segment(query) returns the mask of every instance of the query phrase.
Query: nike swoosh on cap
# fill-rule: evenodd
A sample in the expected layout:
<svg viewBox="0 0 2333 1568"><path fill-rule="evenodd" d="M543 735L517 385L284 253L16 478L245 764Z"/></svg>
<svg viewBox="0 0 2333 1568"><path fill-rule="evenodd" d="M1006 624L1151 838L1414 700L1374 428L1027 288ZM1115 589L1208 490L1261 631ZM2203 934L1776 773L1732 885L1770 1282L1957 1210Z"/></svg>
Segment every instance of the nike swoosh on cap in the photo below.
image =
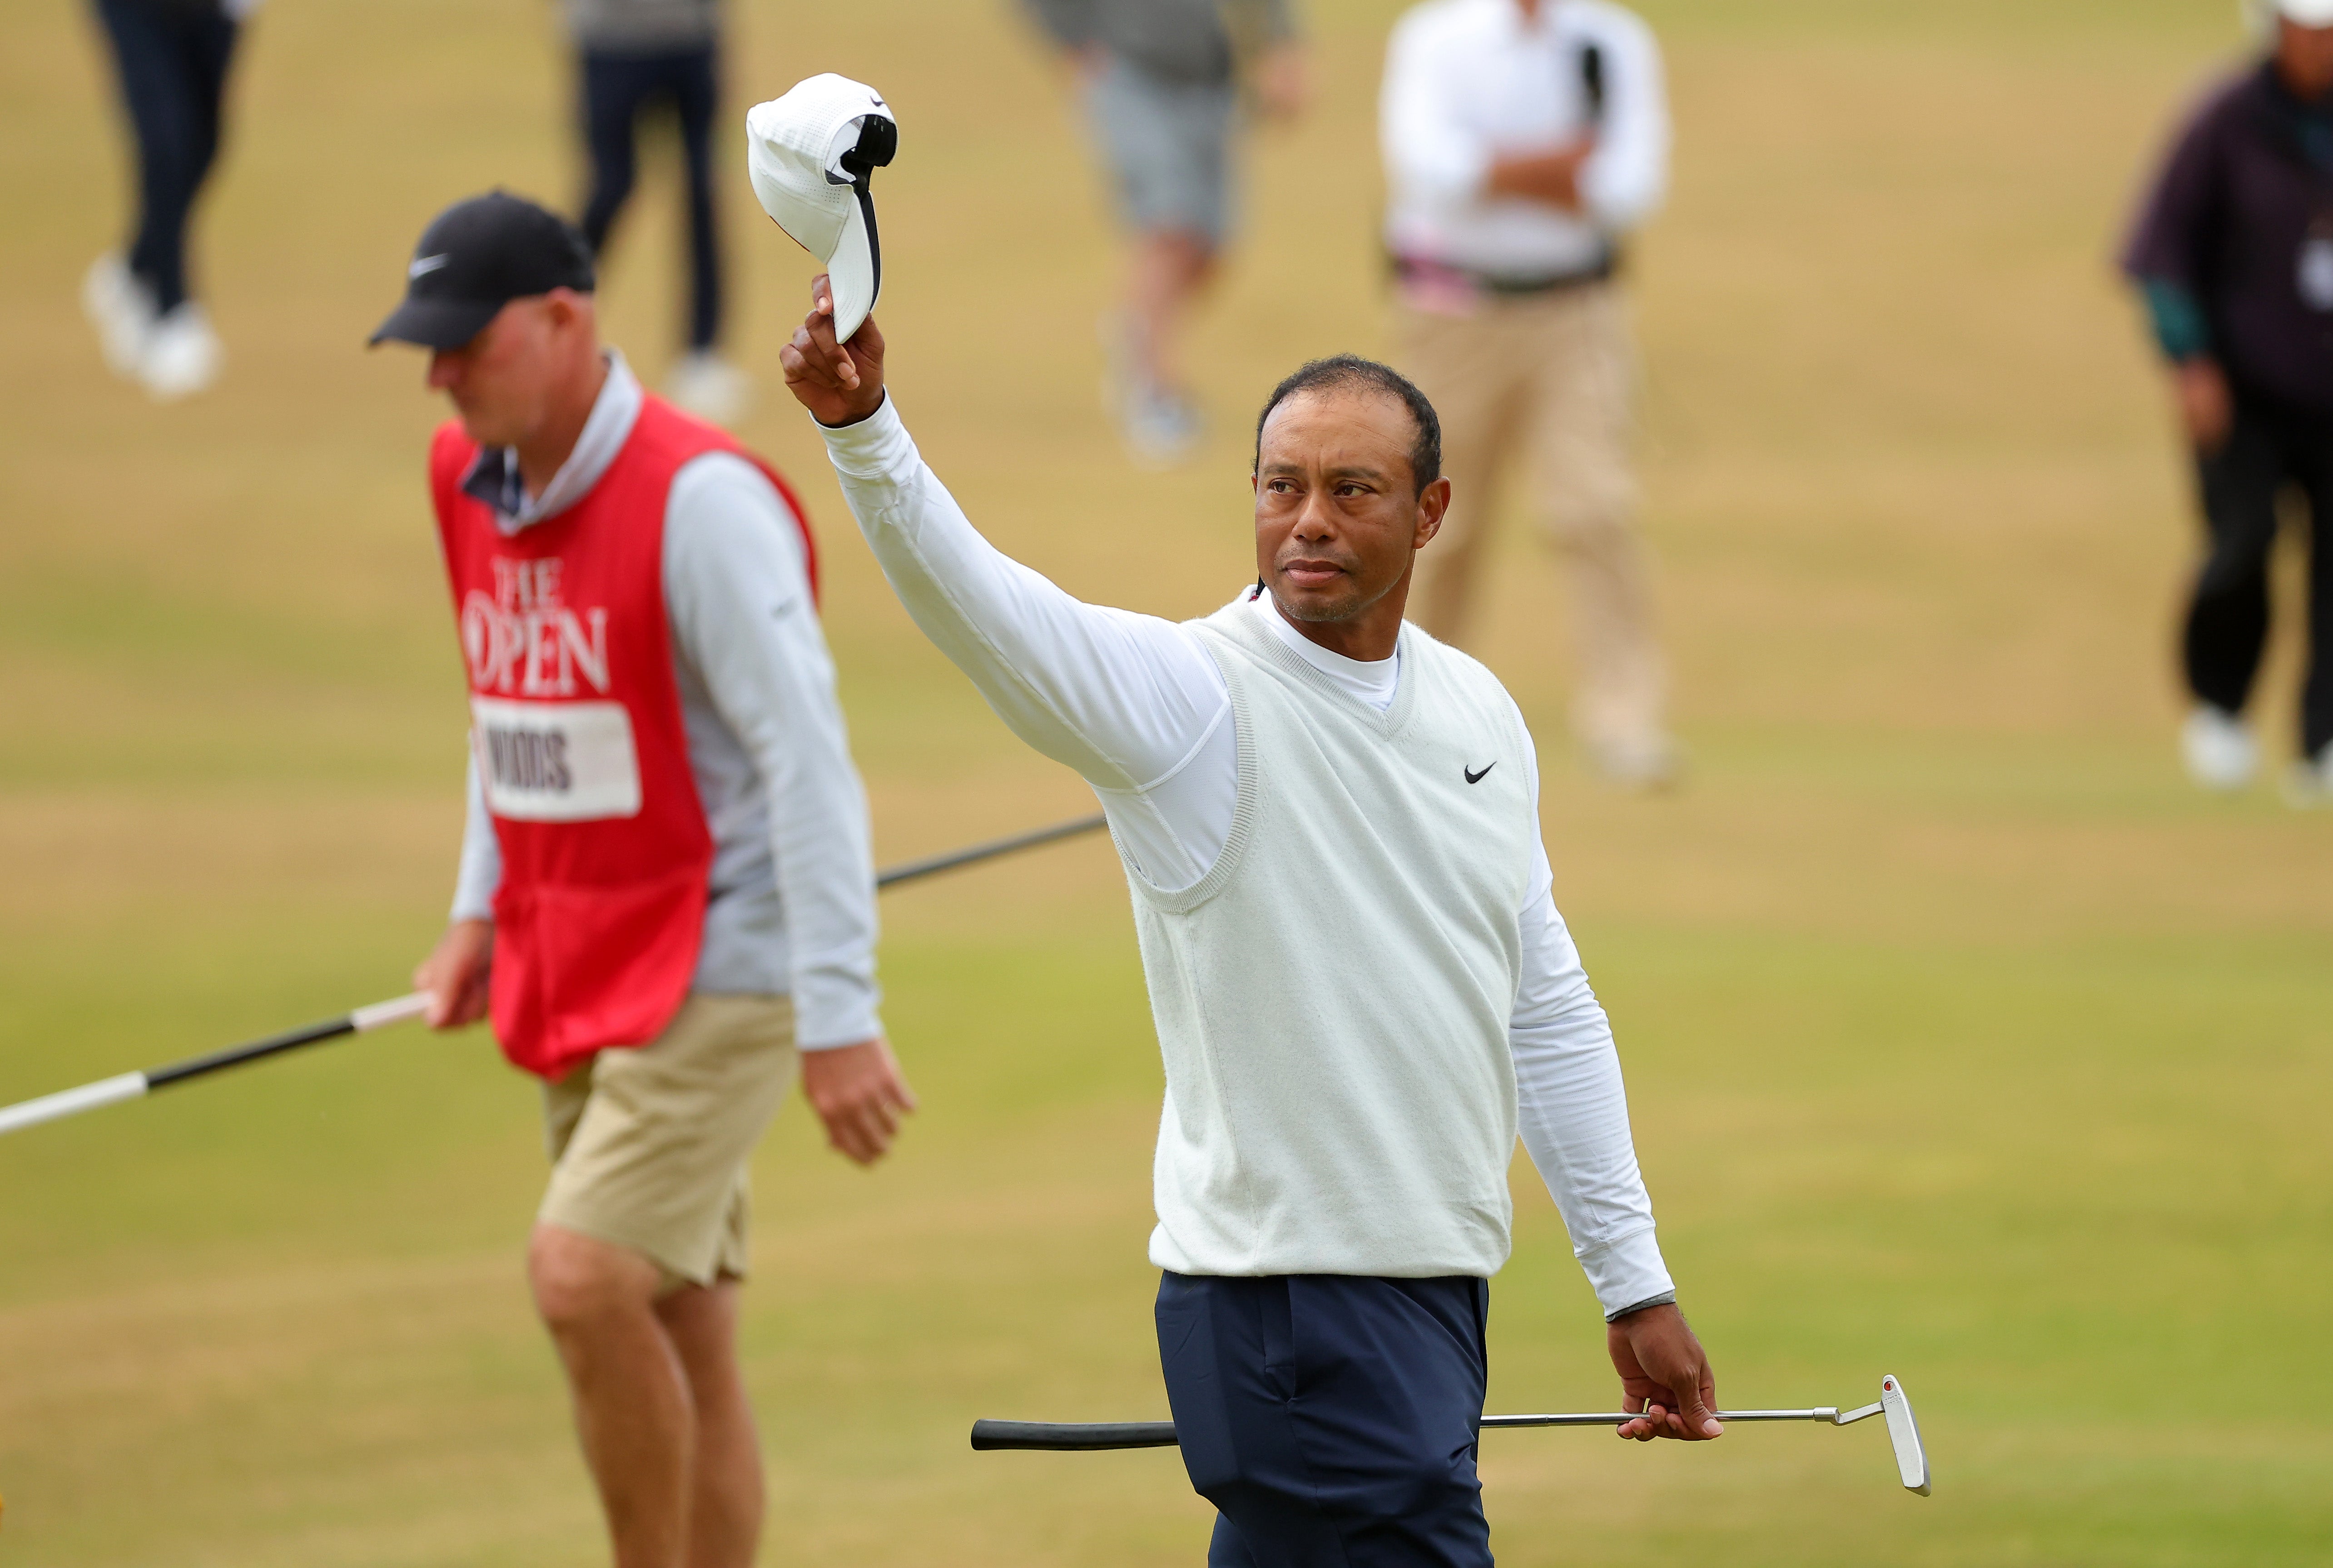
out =
<svg viewBox="0 0 2333 1568"><path fill-rule="evenodd" d="M1496 758L1478 772L1465 767L1462 763L1462 770L1467 783L1471 784L1480 782L1496 765Z"/></svg>
<svg viewBox="0 0 2333 1568"><path fill-rule="evenodd" d="M408 265L408 279L416 278L446 266L451 260L450 253L441 253L429 256L417 258Z"/></svg>

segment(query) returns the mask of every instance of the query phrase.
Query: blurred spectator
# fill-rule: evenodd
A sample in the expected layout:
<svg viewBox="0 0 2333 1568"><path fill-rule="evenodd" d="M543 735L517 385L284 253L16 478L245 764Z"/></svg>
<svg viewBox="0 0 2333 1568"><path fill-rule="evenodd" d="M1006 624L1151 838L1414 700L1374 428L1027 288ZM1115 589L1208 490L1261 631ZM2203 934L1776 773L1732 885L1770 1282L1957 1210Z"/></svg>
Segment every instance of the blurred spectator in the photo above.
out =
<svg viewBox="0 0 2333 1568"><path fill-rule="evenodd" d="M178 399L208 389L221 370L224 352L203 308L188 294L186 235L191 209L214 164L221 138L226 82L242 22L257 0L95 0L95 9L111 47L121 100L134 134L138 158L139 216L128 250L100 256L83 279L82 302L112 371L140 383L158 400Z"/></svg>
<svg viewBox="0 0 2333 1568"><path fill-rule="evenodd" d="M1107 395L1131 454L1145 464L1167 465L1186 457L1200 437L1201 422L1180 370L1175 337L1182 318L1211 280L1232 220L1232 143L1238 130L1238 84L1244 78L1259 110L1269 117L1293 117L1305 97L1304 63L1289 0L1028 0L1042 24L1065 53L1079 78L1097 143L1114 183L1120 216L1133 240L1124 308L1103 324L1110 367Z"/></svg>
<svg viewBox="0 0 2333 1568"><path fill-rule="evenodd" d="M1665 194L1670 136L1657 44L1638 17L1602 0L1430 0L1404 15L1390 38L1381 100L1381 137L1390 193L1386 235L1397 276L1399 362L1437 407L1455 495L1440 535L1420 556L1411 617L1441 640L1464 642L1480 554L1500 472L1512 457L1531 463L1532 511L1570 568L1580 671L1573 722L1592 762L1608 777L1637 787L1659 786L1674 777L1678 755L1664 723L1665 672L1654 621L1651 563L1636 527L1637 489L1628 452L1635 362L1618 279L1626 235L1651 213Z"/></svg>
<svg viewBox="0 0 2333 1568"><path fill-rule="evenodd" d="M2299 749L2288 792L2296 803L2333 803L2333 541L2324 537L2333 520L2333 0L2278 0L2270 57L2209 93L2175 141L2122 258L2148 306L2197 471L2209 547L2193 588L2184 631L2184 672L2194 703L2182 733L2184 762L2198 784L2221 791L2244 788L2259 770L2259 743L2243 718L2270 626L2269 564L2281 493L2297 488L2311 515L2309 665L2301 704Z"/></svg>
<svg viewBox="0 0 2333 1568"><path fill-rule="evenodd" d="M677 127L686 163L686 221L690 274L686 351L665 381L665 393L682 409L717 422L732 422L744 413L753 390L750 378L720 353L725 301L713 170L713 139L719 104L721 19L718 0L566 0L567 23L578 53L582 130L591 164L591 186L579 226L597 255L635 185L637 122L644 112L669 109Z"/></svg>

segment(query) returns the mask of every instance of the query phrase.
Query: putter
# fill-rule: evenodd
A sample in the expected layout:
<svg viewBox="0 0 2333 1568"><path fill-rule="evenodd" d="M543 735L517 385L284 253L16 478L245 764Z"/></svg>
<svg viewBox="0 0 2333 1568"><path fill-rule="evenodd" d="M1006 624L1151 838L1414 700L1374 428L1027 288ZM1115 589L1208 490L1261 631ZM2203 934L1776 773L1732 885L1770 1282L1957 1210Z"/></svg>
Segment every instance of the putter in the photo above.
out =
<svg viewBox="0 0 2333 1568"><path fill-rule="evenodd" d="M207 1054L139 1072L127 1073L0 1108L0 1135L145 1095L156 1090L289 1051L421 1016L427 1010L428 996L415 993L351 1010L348 1014ZM878 890L1102 828L1107 819L1098 813L1042 829L890 868L878 874Z"/></svg>
<svg viewBox="0 0 2333 1568"><path fill-rule="evenodd" d="M1178 1439L1172 1421L1074 1424L979 1419L972 1426L971 1447L976 1450L1030 1450L1069 1451L1175 1447ZM1829 1407L1716 1412L1722 1421L1808 1421L1843 1427L1877 1415L1885 1415L1903 1486L1923 1496L1931 1496L1931 1474L1911 1405L1896 1376L1883 1376L1880 1400L1848 1411ZM1482 1418L1482 1429L1558 1427L1616 1427L1636 1418L1622 1412L1496 1415Z"/></svg>

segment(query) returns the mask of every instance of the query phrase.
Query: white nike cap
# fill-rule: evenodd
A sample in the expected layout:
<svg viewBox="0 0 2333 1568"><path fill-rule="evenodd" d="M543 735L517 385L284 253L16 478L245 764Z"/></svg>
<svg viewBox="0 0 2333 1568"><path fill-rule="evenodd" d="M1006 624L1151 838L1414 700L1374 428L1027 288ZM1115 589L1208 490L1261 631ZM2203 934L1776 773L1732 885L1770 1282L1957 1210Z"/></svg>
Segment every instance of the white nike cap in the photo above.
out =
<svg viewBox="0 0 2333 1568"><path fill-rule="evenodd" d="M897 149L897 126L890 109L873 89L840 75L826 73L806 79L778 99L755 105L746 115L749 176L762 207L786 233L826 265L832 289L834 326L838 341L848 341L877 303L881 284L880 255L869 185L872 169L890 163Z"/></svg>

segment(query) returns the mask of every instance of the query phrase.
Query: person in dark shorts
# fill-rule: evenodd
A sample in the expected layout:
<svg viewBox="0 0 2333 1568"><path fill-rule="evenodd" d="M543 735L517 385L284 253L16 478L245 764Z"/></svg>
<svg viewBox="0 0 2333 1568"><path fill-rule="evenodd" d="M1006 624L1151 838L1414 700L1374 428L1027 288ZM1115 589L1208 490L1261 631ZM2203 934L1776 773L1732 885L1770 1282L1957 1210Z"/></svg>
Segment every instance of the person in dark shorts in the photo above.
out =
<svg viewBox="0 0 2333 1568"><path fill-rule="evenodd" d="M94 9L112 52L120 93L136 143L139 202L134 234L126 250L101 255L85 275L82 300L111 370L141 385L158 400L174 400L209 388L222 369L223 351L205 311L189 294L186 234L192 208L214 165L221 139L226 84L243 20L257 0L96 0Z"/></svg>
<svg viewBox="0 0 2333 1568"><path fill-rule="evenodd" d="M1147 466L1168 466L1187 455L1201 434L1201 421L1176 362L1175 336L1182 320L1211 281L1232 223L1232 157L1243 76L1262 112L1284 118L1299 111L1304 96L1303 63L1290 0L1029 0L1037 19L1070 60L1080 80L1095 141L1110 177L1121 221L1131 235L1132 252L1125 301L1102 328L1110 363L1106 395L1131 455Z"/></svg>
<svg viewBox="0 0 2333 1568"><path fill-rule="evenodd" d="M677 124L686 166L686 216L689 274L685 352L665 381L666 393L679 408L717 422L732 422L746 410L752 390L750 378L721 353L725 303L713 166L713 138L719 108L720 14L718 0L566 0L567 24L578 55L581 124L591 168L590 188L578 226L597 255L635 186L637 123L644 113L669 109Z"/></svg>
<svg viewBox="0 0 2333 1568"><path fill-rule="evenodd" d="M1208 1568L1493 1568L1475 1442L1486 1389L1489 1284L1511 1251L1510 1168L1519 1136L1543 1176L1600 1307L1629 1439L1721 1438L1714 1370L1678 1305L1633 1145L1618 1047L1558 908L1541 822L1538 754L1514 700L1487 668L1405 620L1416 560L1448 510L1438 415L1414 382L1351 354L1306 363L1276 387L1259 417L1252 471L1254 543L1228 604L1183 623L1079 601L984 539L921 455L883 380L887 343L873 315L838 345L830 279L818 279L813 310L779 354L791 390L815 420L855 518L902 605L1024 742L1083 775L1102 803L1127 873L1166 1084L1153 1170L1157 1344L1181 1456L1194 1489L1215 1506ZM1103 501L1094 517L1139 541L1148 519Z"/></svg>
<svg viewBox="0 0 2333 1568"><path fill-rule="evenodd" d="M2333 804L2333 541L2324 537L2333 517L2333 0L2276 0L2271 55L2209 93L2175 141L2121 259L2149 310L2194 459L2210 543L2192 591L2184 630L2184 663L2194 705L2182 733L2184 762L2198 784L2229 792L2248 786L2259 771L2259 742L2243 718L2270 628L2269 563L2283 495L2299 491L2310 519L2309 664L2288 796L2297 804Z"/></svg>

